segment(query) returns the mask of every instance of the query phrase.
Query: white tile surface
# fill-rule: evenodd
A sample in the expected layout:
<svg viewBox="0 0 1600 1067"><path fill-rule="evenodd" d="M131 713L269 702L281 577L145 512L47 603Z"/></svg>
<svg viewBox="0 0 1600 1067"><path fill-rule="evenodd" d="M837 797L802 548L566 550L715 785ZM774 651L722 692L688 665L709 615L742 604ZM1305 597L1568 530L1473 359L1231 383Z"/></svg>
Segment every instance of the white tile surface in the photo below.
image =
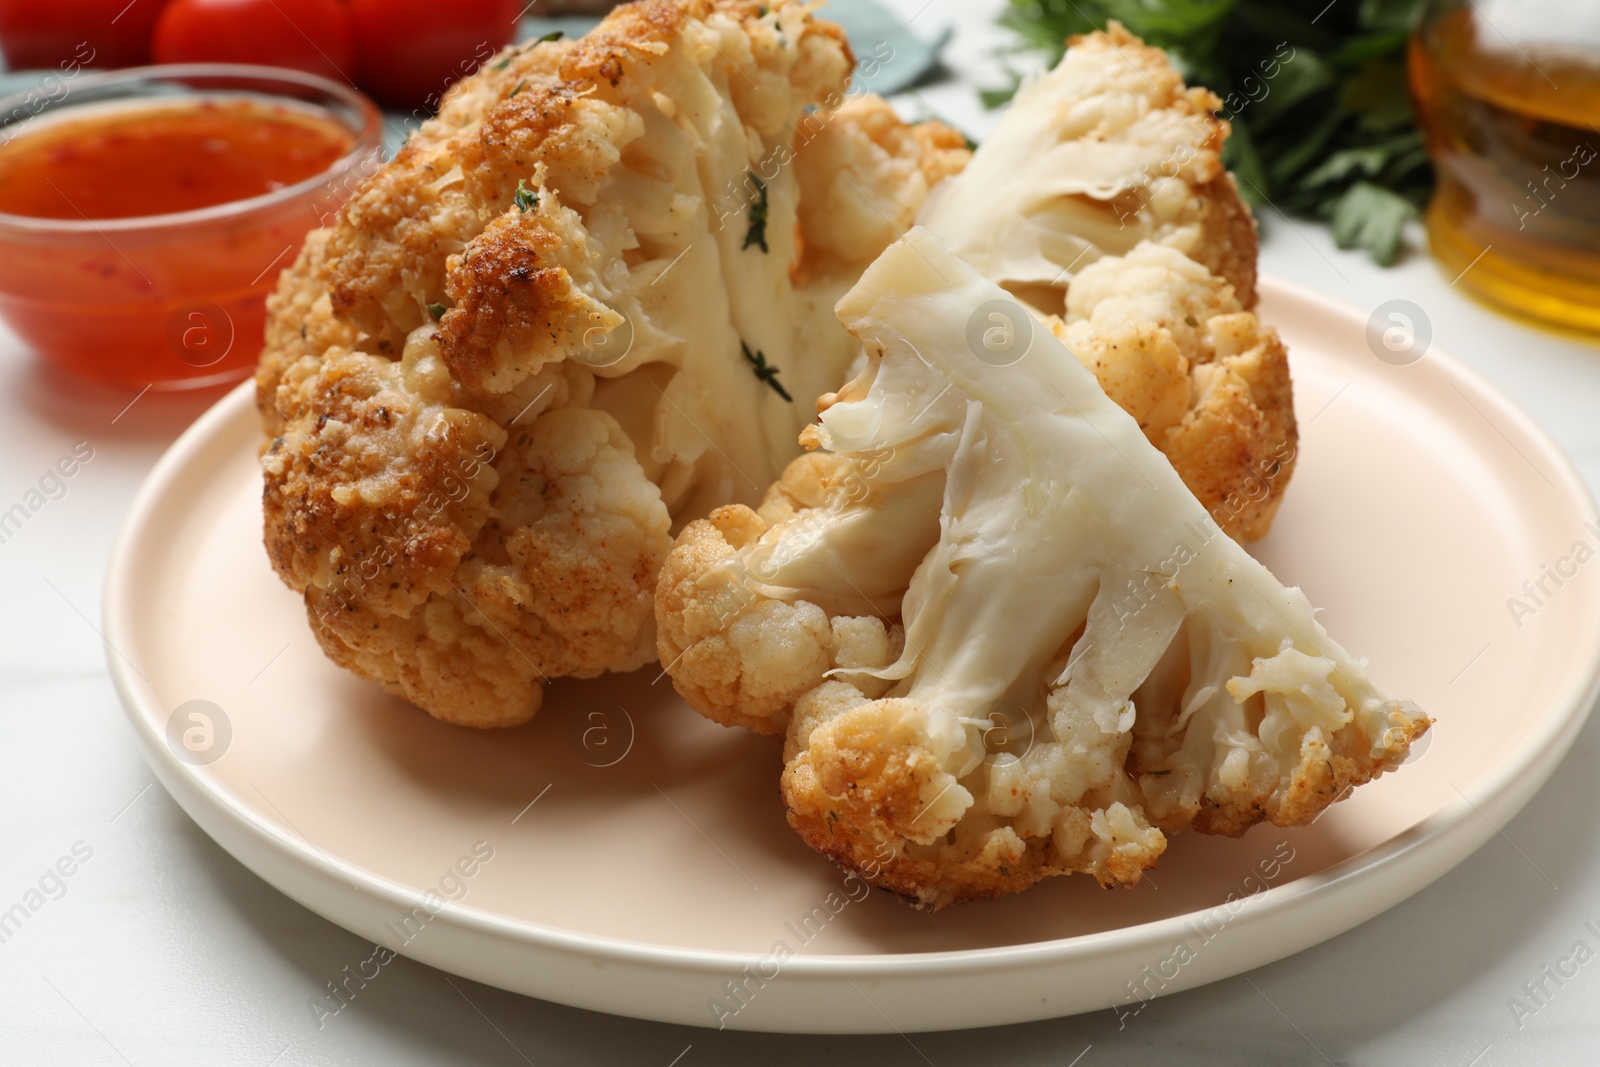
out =
<svg viewBox="0 0 1600 1067"><path fill-rule="evenodd" d="M1155 1002L1121 1028L1112 1012L998 1030L876 1038L798 1038L717 1033L602 1016L505 994L399 959L320 1031L308 1004L343 967L366 959L371 947L297 906L254 877L205 837L153 782L136 751L106 673L97 627L102 570L116 525L142 474L209 398L146 396L118 418L130 398L43 375L12 336L0 332L0 506L7 506L79 440L92 443L96 456L0 553L0 911L22 897L75 844L93 854L0 950L0 1064L181 1065L627 1063L656 1067L751 1063L1113 1064L1146 1062L1412 1065L1591 1064L1600 1045L1600 959L1581 967L1532 1014L1516 1020L1506 1002L1583 940L1600 947L1583 923L1600 924L1600 774L1600 724L1591 724L1548 787L1482 851L1413 899L1338 939L1249 975ZM1525 329L1468 301L1419 253L1388 272L1332 247L1325 229L1265 212L1262 267L1364 310L1401 295L1426 309L1439 344L1483 372L1527 408L1572 455L1592 488L1600 483L1600 347ZM956 24L947 64L963 78L904 99L909 114L930 111L980 135L989 126L970 86L999 83L992 2L894 0L921 33Z"/></svg>

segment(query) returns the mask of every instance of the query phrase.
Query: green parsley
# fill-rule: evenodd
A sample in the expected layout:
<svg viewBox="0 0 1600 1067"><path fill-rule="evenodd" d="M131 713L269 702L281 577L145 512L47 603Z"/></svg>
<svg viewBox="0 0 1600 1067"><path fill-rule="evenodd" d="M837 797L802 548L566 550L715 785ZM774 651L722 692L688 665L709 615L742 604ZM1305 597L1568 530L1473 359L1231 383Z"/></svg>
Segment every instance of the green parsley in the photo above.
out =
<svg viewBox="0 0 1600 1067"><path fill-rule="evenodd" d="M1361 247L1370 249L1375 260L1386 265L1393 262L1398 252L1403 223L1416 215L1416 208L1409 201L1363 179L1352 185L1334 202L1329 220L1336 243L1342 248Z"/></svg>
<svg viewBox="0 0 1600 1067"><path fill-rule="evenodd" d="M507 99L508 99L517 95L527 87L527 81L523 80L508 94Z"/></svg>
<svg viewBox="0 0 1600 1067"><path fill-rule="evenodd" d="M785 400L792 403L793 398L778 380L779 369L767 363L764 355L759 349L753 353L747 344L741 340L741 348L744 359L751 365L758 380L766 383Z"/></svg>
<svg viewBox="0 0 1600 1067"><path fill-rule="evenodd" d="M766 184L752 171L747 175L757 191L757 199L751 203L749 211L749 227L741 249L747 249L753 244L757 244L763 253L769 252L766 236L766 228L768 220L768 192Z"/></svg>
<svg viewBox="0 0 1600 1067"><path fill-rule="evenodd" d="M1023 38L1021 49L1041 50L1052 63L1061 56L1066 36L1101 29L1110 18L1167 53L1189 83L1208 87L1224 102L1218 113L1233 125L1223 156L1247 200L1294 214L1326 218L1340 248L1364 247L1380 265L1390 265L1398 254L1404 222L1417 216L1432 189L1433 175L1406 89L1406 45L1425 0L1368 0L1340 3L1283 4L1281 0L1013 0L1000 22ZM983 93L984 104L998 107L1015 92L1015 87Z"/></svg>
<svg viewBox="0 0 1600 1067"><path fill-rule="evenodd" d="M518 186L514 196L514 203L521 212L526 212L531 209L537 208L540 198L538 193L534 190L527 188L524 179L519 179Z"/></svg>
<svg viewBox="0 0 1600 1067"><path fill-rule="evenodd" d="M427 310L435 321L441 320L443 316L448 309L446 304L441 303L428 303Z"/></svg>
<svg viewBox="0 0 1600 1067"><path fill-rule="evenodd" d="M539 37L535 43L547 43L557 41L564 37L564 30L556 30Z"/></svg>

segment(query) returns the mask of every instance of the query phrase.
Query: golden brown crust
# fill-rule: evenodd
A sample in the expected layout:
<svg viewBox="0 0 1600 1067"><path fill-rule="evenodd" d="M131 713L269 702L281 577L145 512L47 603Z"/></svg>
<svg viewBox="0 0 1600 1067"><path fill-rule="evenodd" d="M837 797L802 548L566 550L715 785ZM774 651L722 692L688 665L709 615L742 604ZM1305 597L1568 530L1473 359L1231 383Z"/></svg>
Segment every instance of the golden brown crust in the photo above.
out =
<svg viewBox="0 0 1600 1067"><path fill-rule="evenodd" d="M438 118L424 126L347 204L331 244L329 279L334 310L372 336L394 343L422 322L425 305L445 297L445 258L459 250L441 232L460 232L462 217L478 214L479 206L466 190L490 194L500 212L508 209L519 177L532 178L540 164L570 180L559 182L573 202L585 202L581 171L588 170L589 188L616 155L572 120L580 97L595 96L588 109L600 112L632 88L621 83L636 62L647 61L684 26L686 10L670 0L645 0L619 8L594 32L576 40L517 51L454 86L442 102ZM715 5L708 2L686 5L701 17ZM404 295L421 291L429 299L407 303ZM452 172L460 170L460 182L448 182Z"/></svg>
<svg viewBox="0 0 1600 1067"><path fill-rule="evenodd" d="M1027 844L1008 830L988 835L968 856L950 856L943 849L920 859L912 853L916 845L930 846L955 830L954 821L940 818L936 805L957 783L928 749L914 722L915 708L906 700L862 702L812 728L783 772L781 785L790 824L814 849L919 907L937 909L954 902L1016 893L1054 872L1045 862L1044 841Z"/></svg>
<svg viewBox="0 0 1600 1067"><path fill-rule="evenodd" d="M1179 424L1168 429L1160 446L1189 488L1229 534L1239 540L1254 540L1266 536L1297 462L1298 437L1287 352L1275 330L1261 327L1250 312L1214 318L1211 325L1220 346L1214 364L1203 364L1195 370L1196 395L1192 408Z"/></svg>
<svg viewBox="0 0 1600 1067"><path fill-rule="evenodd" d="M869 700L847 683L829 682L805 698L790 727L781 787L791 826L816 850L920 908L938 910L955 903L1016 893L1045 878L1077 871L1091 874L1106 888L1135 886L1164 851L1165 839L1135 815L1099 796L1085 797L1080 810L1069 810L1067 820L1076 828L1073 834L1033 833L974 808L974 798L964 786L981 790L985 769L959 782L928 747L917 705L906 699ZM1114 809L1115 828L1105 822L1107 808ZM1117 835L1131 826L1139 828L1127 840Z"/></svg>
<svg viewBox="0 0 1600 1067"><path fill-rule="evenodd" d="M276 571L298 590L313 584L335 587L390 614L403 614L435 593L447 592L451 576L487 517L494 476L486 464L505 438L492 419L442 403L430 403L405 387L400 366L362 353L334 353L319 362L307 359L290 366L275 393L277 405L296 414L264 448L263 464L268 480L264 496L266 545Z"/></svg>
<svg viewBox="0 0 1600 1067"><path fill-rule="evenodd" d="M426 612L410 617L377 619L361 604L339 601L312 587L305 596L314 636L331 661L377 683L388 693L425 709L445 711L435 716L455 725L481 729L517 727L531 718L541 706L543 678L533 671L503 670L507 652L503 640L491 631L467 621L477 613L459 595L431 601ZM451 640L440 640L437 631L451 630Z"/></svg>
<svg viewBox="0 0 1600 1067"><path fill-rule="evenodd" d="M1004 896L1023 891L1044 878L1068 872L1048 864L1044 859L1045 843L1039 839L1024 843L1019 851L1012 842L998 840L995 846L968 860L921 859L883 847L883 842L842 829L830 811L812 802L813 788L807 763L795 763L785 769L782 785L789 824L811 848L851 871L870 873L870 883L893 892L916 908L936 911L952 904Z"/></svg>
<svg viewBox="0 0 1600 1067"><path fill-rule="evenodd" d="M1291 775L1288 787L1261 804L1220 803L1206 796L1191 821L1180 816L1154 820L1158 825L1175 830L1189 826L1201 833L1238 837L1263 820L1282 827L1308 826L1332 804L1349 795L1352 790L1399 766L1411 744L1428 731L1432 721L1421 716L1398 726L1404 740L1392 739L1387 751L1400 753L1398 757L1385 756L1375 759L1354 725L1344 729L1352 736L1336 740L1340 751L1335 751L1318 728L1308 732L1301 745L1300 762Z"/></svg>
<svg viewBox="0 0 1600 1067"><path fill-rule="evenodd" d="M940 838L953 825L931 809L939 794L955 785L955 778L943 770L941 761L928 750L912 702L892 699L861 704L817 726L806 740L806 746L785 772L795 778L797 788L808 785L810 797L825 796L830 802L829 808L853 833L876 840L897 836L926 845Z"/></svg>
<svg viewBox="0 0 1600 1067"><path fill-rule="evenodd" d="M1122 257L1106 257L1078 273L1068 294L1069 322L1051 317L1047 325L1094 374L1109 397L1133 417L1220 526L1238 541L1258 539L1267 533L1293 471L1298 449L1288 354L1277 333L1241 307L1230 284L1179 251L1146 242Z"/></svg>
<svg viewBox="0 0 1600 1067"><path fill-rule="evenodd" d="M558 258L565 245L561 235L545 225L537 208L500 215L462 253L449 258L445 290L454 304L440 319L440 349L446 364L457 380L474 390L501 392L516 383L506 372L508 361L520 376L580 348L590 331L604 332L620 324L621 316L583 293ZM506 359L509 353L523 358Z"/></svg>
<svg viewBox="0 0 1600 1067"><path fill-rule="evenodd" d="M352 349L361 336L358 329L334 316L325 288L316 280L324 268L329 230L312 230L295 262L281 274L277 286L267 299L268 313L264 344L256 376L256 401L268 439L280 433L286 416L274 407L277 386L286 369L302 358L315 358L334 347Z"/></svg>
<svg viewBox="0 0 1600 1067"><path fill-rule="evenodd" d="M256 390L268 441L263 453L265 541L279 576L305 598L318 639L331 657L445 720L476 726L514 724L534 713L545 678L633 669L649 659L655 646L652 599L657 570L670 545L666 508L616 418L589 409L595 376L577 360L595 331L606 335L623 321L616 292L659 221L648 198L633 216L596 202L603 181L654 181L649 195L674 202L676 188L652 157L626 157L652 120L673 137L687 139L651 89L679 77L732 100L737 130L778 141L801 109L844 87L852 63L840 31L791 4L771 8L754 0L645 0L618 9L587 37L509 50L457 85L396 156L359 186L331 230L315 232L273 296ZM682 206L656 213L680 226Z"/></svg>
<svg viewBox="0 0 1600 1067"><path fill-rule="evenodd" d="M1112 19L1104 31L1070 37L1068 47L1115 50L1120 61L1138 72L1141 82L1151 90L1155 106L1168 109L1182 119L1185 131L1200 130L1200 135L1185 138L1193 152L1174 155L1168 162L1166 172L1183 176L1194 185L1190 208L1200 212L1201 237L1198 246L1185 251L1233 286L1241 306L1247 310L1255 308L1258 247L1256 219L1240 196L1236 180L1222 166L1221 153L1232 126L1218 115L1223 103L1210 89L1186 86L1164 51L1150 46ZM1141 206L1136 195L1133 203L1123 205L1122 210L1136 210Z"/></svg>
<svg viewBox="0 0 1600 1067"><path fill-rule="evenodd" d="M1233 286L1237 299L1244 310L1253 310L1258 304L1257 284L1259 241L1257 220L1240 195L1234 175L1225 172L1197 192L1209 207L1202 223L1201 245L1193 253L1212 273L1224 278Z"/></svg>

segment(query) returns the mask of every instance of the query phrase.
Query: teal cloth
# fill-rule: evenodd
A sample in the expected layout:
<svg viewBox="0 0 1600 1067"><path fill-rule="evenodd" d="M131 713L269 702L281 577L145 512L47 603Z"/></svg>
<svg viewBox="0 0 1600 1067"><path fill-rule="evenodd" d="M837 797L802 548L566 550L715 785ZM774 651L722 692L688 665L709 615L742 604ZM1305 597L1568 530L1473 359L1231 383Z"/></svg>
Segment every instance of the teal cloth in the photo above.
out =
<svg viewBox="0 0 1600 1067"><path fill-rule="evenodd" d="M850 87L854 91L888 95L918 84L934 75L940 53L950 34L948 27L929 41L922 40L905 23L874 0L833 0L817 14L843 26L859 65ZM595 17L564 16L524 19L519 32L519 41L535 40L558 30L568 37L580 37L600 21ZM409 129L417 125L416 117L396 112L386 114L386 147L391 154L397 150Z"/></svg>
<svg viewBox="0 0 1600 1067"><path fill-rule="evenodd" d="M817 12L820 17L836 22L844 28L861 68L852 83L852 90L888 95L918 84L932 73L951 31L947 28L928 41L922 39L898 17L873 0L832 0ZM519 37L523 40L533 39L559 30L569 37L581 36L598 22L596 17L524 18Z"/></svg>
<svg viewBox="0 0 1600 1067"><path fill-rule="evenodd" d="M949 28L926 40L874 0L832 0L818 14L840 24L846 32L859 65L850 90L888 95L911 87L935 76L939 55L950 35ZM580 36L594 26L598 19L573 16L523 19L518 40L533 40L558 30L570 37ZM399 146L410 128L418 124L416 116L392 111L385 114L386 146L391 155ZM40 72L4 72L0 66L0 95L27 90L38 84L43 76Z"/></svg>

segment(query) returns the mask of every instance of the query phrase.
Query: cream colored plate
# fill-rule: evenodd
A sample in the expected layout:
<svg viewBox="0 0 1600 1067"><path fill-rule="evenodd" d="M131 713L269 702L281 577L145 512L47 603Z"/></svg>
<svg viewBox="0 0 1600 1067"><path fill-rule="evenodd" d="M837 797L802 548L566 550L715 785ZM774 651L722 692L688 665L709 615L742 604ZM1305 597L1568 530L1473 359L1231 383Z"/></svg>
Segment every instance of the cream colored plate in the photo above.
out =
<svg viewBox="0 0 1600 1067"><path fill-rule="evenodd" d="M1373 357L1360 315L1269 279L1262 311L1290 344L1302 434L1301 463L1262 557L1283 580L1303 585L1338 640L1369 659L1379 684L1420 702L1439 722L1420 756L1303 830L1259 827L1240 841L1181 835L1142 888L1108 893L1084 877L1058 879L1019 896L926 915L846 879L787 829L778 794L778 746L698 719L654 672L554 685L536 722L515 731L482 733L446 727L330 665L313 642L298 599L275 579L261 545L256 419L248 383L229 395L179 439L138 494L111 561L104 613L111 668L147 758L165 787L214 839L267 881L338 925L459 975L561 1003L664 1021L765 1030L857 1032L975 1027L1083 1012L1199 985L1268 963L1345 931L1416 892L1476 849L1521 808L1565 753L1595 699L1600 648L1600 566L1560 563L1578 541L1600 546L1594 504L1555 444L1476 374L1436 350L1402 368ZM1517 621L1506 602L1547 564L1576 573Z"/></svg>

